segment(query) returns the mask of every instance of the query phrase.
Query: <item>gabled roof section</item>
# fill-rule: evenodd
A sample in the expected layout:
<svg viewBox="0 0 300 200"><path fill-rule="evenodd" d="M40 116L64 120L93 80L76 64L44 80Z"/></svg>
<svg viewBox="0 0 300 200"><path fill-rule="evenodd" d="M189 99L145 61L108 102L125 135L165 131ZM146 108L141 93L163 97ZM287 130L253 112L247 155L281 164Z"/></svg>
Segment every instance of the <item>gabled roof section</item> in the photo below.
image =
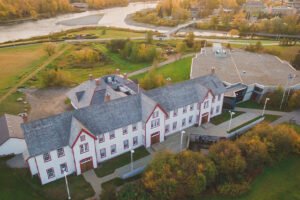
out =
<svg viewBox="0 0 300 200"><path fill-rule="evenodd" d="M86 91L78 91L80 92L76 92L77 101L80 102L85 92Z"/></svg>
<svg viewBox="0 0 300 200"><path fill-rule="evenodd" d="M24 137L20 124L24 122L23 121L22 117L6 114L5 114L1 117L0 118L0 145L1 145L11 138L16 138L23 139Z"/></svg>
<svg viewBox="0 0 300 200"><path fill-rule="evenodd" d="M221 80L214 74L210 74L210 75L198 77L199 78L195 78L189 81L194 82L203 86L210 90L213 94L214 95L218 95L226 92L226 88Z"/></svg>
<svg viewBox="0 0 300 200"><path fill-rule="evenodd" d="M76 140L76 139L80 133L83 129L88 130L84 125L73 116L72 118L70 132L69 142L69 146L73 146L73 145Z"/></svg>
<svg viewBox="0 0 300 200"><path fill-rule="evenodd" d="M142 120L144 122L146 122L148 118L149 117L156 106L157 104L157 102L156 102L150 98L145 95L146 94L141 93L140 95L141 101Z"/></svg>

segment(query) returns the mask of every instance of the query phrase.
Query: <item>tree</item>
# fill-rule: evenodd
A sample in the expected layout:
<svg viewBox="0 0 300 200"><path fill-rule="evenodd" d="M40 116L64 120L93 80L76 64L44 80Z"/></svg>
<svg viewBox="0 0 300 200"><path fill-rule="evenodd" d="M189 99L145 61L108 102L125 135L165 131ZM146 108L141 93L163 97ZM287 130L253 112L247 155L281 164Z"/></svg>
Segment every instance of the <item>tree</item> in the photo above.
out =
<svg viewBox="0 0 300 200"><path fill-rule="evenodd" d="M47 70L43 72L41 76L42 85L45 87L55 87L66 86L70 86L71 82L69 76L65 72L57 70Z"/></svg>
<svg viewBox="0 0 300 200"><path fill-rule="evenodd" d="M240 32L236 29L231 29L229 33L229 35L234 36L239 36Z"/></svg>
<svg viewBox="0 0 300 200"><path fill-rule="evenodd" d="M192 48L194 43L194 40L195 36L193 32L189 32L186 36L185 40L186 44L189 48Z"/></svg>
<svg viewBox="0 0 300 200"><path fill-rule="evenodd" d="M232 23L233 27L238 28L239 28L240 31L240 27L242 24L246 24L247 23L246 20L247 22L246 18L246 14L243 12L242 11L238 12L238 13L234 15Z"/></svg>
<svg viewBox="0 0 300 200"><path fill-rule="evenodd" d="M212 145L209 149L209 156L215 164L217 169L218 173L219 182L229 181L233 181L237 179L243 174L246 167L246 163L244 158L242 157L241 152L237 145L234 142L230 141L221 141L217 143Z"/></svg>
<svg viewBox="0 0 300 200"><path fill-rule="evenodd" d="M288 101L288 107L291 109L299 109L300 107L300 90L296 91L293 91L291 96Z"/></svg>
<svg viewBox="0 0 300 200"><path fill-rule="evenodd" d="M166 80L164 79L163 75L158 73L156 69L156 68L155 64L146 75L141 79L140 83L142 88L146 89L147 90L152 89L163 86L166 84Z"/></svg>
<svg viewBox="0 0 300 200"><path fill-rule="evenodd" d="M151 31L147 31L146 36L146 40L148 44L151 44L153 41L153 32Z"/></svg>
<svg viewBox="0 0 300 200"><path fill-rule="evenodd" d="M185 42L181 41L177 43L176 46L176 52L180 54L180 58L182 54L187 50L187 46Z"/></svg>
<svg viewBox="0 0 300 200"><path fill-rule="evenodd" d="M219 19L218 16L212 16L210 20L210 26L215 30L219 29L218 28L219 23Z"/></svg>
<svg viewBox="0 0 300 200"><path fill-rule="evenodd" d="M56 51L56 45L54 43L48 42L50 43L46 43L44 47L44 49L48 55L49 56L53 55Z"/></svg>
<svg viewBox="0 0 300 200"><path fill-rule="evenodd" d="M295 69L300 70L300 50L298 50L298 53L297 53L292 61L292 64Z"/></svg>

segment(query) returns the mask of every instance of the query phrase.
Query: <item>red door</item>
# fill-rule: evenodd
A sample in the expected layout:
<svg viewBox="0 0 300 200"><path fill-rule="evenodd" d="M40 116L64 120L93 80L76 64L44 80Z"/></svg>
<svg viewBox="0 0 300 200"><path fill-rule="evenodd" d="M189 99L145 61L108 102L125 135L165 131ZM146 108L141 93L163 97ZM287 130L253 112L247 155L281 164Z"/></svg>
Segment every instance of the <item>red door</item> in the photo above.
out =
<svg viewBox="0 0 300 200"><path fill-rule="evenodd" d="M80 161L80 163L81 173L82 173L91 169L93 169L93 161L92 157L87 158Z"/></svg>
<svg viewBox="0 0 300 200"><path fill-rule="evenodd" d="M206 113L202 115L202 117L201 124L205 124L209 121L208 120L209 113Z"/></svg>
<svg viewBox="0 0 300 200"><path fill-rule="evenodd" d="M160 132L155 132L157 133L153 133L151 136L151 145L155 144L160 142Z"/></svg>

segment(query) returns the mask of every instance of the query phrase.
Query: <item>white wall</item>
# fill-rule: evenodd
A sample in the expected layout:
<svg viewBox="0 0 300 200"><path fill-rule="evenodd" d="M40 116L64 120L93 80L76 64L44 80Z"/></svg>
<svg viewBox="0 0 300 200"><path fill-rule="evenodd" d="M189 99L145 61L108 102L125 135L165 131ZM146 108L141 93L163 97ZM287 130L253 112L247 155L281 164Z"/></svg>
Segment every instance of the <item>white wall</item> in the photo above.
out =
<svg viewBox="0 0 300 200"><path fill-rule="evenodd" d="M96 168L97 168L97 161L95 149L95 140L88 134L84 132L81 132L81 133L78 138L78 139L72 149L73 149L73 153L75 162L77 175L81 174L80 163L80 161L86 158L92 157L93 161L93 167ZM87 152L80 154L80 145L87 143L88 143L89 148L88 152ZM80 136L83 136L81 135L85 135L85 139L84 141L80 141Z"/></svg>
<svg viewBox="0 0 300 200"><path fill-rule="evenodd" d="M67 146L68 147L64 147L64 151L65 155L59 158L58 158L57 154L57 150L52 151L50 152L51 160L52 161L44 162L43 155L36 156L35 158L30 158L29 161L30 167L35 162L34 159L36 159L38 173L39 173L42 185L47 183L58 179L63 177L65 176L61 173L60 164L67 163L68 172L66 173L69 174L75 172L75 169L73 157L71 148ZM54 168L55 177L48 179L47 171L46 170L50 168ZM35 166L31 167L31 171L32 173L36 172L34 167Z"/></svg>
<svg viewBox="0 0 300 200"><path fill-rule="evenodd" d="M4 143L0 146L0 155L2 156L12 154L19 154L23 153L26 149L27 148L26 143L24 139L12 138L10 138Z"/></svg>
<svg viewBox="0 0 300 200"><path fill-rule="evenodd" d="M218 100L219 96L217 96L219 95L215 96L215 98L214 102L212 102L211 106L210 106L213 111L211 114L211 117L214 117L221 114L222 112L222 108L223 104L224 94L221 94L220 100ZM217 108L219 105L219 110L217 113Z"/></svg>
<svg viewBox="0 0 300 200"><path fill-rule="evenodd" d="M151 145L151 136L153 133L160 132L160 142L162 142L164 141L164 137L165 131L164 132L165 126L165 113L157 106L151 116L148 120L145 125L146 133L145 137L146 141L146 148L150 147ZM159 119L161 125L155 128L151 128L151 121L158 119ZM153 113L155 112L158 111L158 116L157 118L153 118Z"/></svg>
<svg viewBox="0 0 300 200"><path fill-rule="evenodd" d="M97 139L95 143L96 145L97 162L99 163L112 158L136 148L141 146L142 144L143 146L142 139L142 135L144 131L142 128L142 124L143 123L140 122L136 123L137 127L137 131L133 131L132 126L133 128L133 124L127 126L127 134L123 134L123 127L115 130L115 138L111 139L110 140L109 132L105 133L104 134L105 141L99 144L99 140L98 136ZM101 158L100 151L100 150L104 148L106 149L106 156L105 158ZM128 139L129 143L129 148L125 149L124 148L123 141ZM112 154L111 153L111 145L113 145L116 144L116 153ZM138 141L137 145L133 146L133 138L138 135Z"/></svg>

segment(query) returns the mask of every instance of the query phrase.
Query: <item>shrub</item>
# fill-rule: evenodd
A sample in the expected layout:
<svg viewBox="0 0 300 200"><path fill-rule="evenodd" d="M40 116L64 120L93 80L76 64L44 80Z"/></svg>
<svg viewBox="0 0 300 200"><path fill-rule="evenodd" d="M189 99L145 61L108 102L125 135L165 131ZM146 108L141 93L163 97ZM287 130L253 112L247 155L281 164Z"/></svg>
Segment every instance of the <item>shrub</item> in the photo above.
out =
<svg viewBox="0 0 300 200"><path fill-rule="evenodd" d="M217 190L221 195L232 196L238 196L246 192L250 189L250 185L249 182L245 181L239 183L235 183L229 182L218 186L217 189Z"/></svg>
<svg viewBox="0 0 300 200"><path fill-rule="evenodd" d="M70 86L71 82L69 76L65 72L54 70L48 70L44 72L43 72L41 76L42 80L42 83L43 87L53 87L66 86Z"/></svg>
<svg viewBox="0 0 300 200"><path fill-rule="evenodd" d="M150 194L148 194L143 186L140 182L136 182L138 183L131 183L127 184L121 188L121 189L117 194L117 200L150 200Z"/></svg>

